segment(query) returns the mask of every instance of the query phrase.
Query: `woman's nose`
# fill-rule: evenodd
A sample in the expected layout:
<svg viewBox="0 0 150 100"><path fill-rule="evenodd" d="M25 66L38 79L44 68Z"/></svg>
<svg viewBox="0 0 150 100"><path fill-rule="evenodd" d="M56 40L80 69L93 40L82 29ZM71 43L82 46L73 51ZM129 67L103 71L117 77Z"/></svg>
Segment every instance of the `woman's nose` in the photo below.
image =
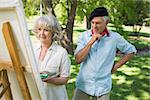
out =
<svg viewBox="0 0 150 100"><path fill-rule="evenodd" d="M39 32L42 34L44 34L44 30L43 29Z"/></svg>

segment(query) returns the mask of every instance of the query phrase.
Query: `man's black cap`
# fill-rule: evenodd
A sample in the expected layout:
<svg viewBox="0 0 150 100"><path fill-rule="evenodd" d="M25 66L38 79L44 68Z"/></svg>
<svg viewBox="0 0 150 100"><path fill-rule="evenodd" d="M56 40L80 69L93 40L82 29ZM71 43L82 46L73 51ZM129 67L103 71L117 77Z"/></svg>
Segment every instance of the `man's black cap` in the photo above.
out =
<svg viewBox="0 0 150 100"><path fill-rule="evenodd" d="M95 8L92 12L90 16L89 21L91 21L94 17L98 17L101 16L99 17L104 16L109 16L109 15L106 8L104 7L97 7L99 8Z"/></svg>

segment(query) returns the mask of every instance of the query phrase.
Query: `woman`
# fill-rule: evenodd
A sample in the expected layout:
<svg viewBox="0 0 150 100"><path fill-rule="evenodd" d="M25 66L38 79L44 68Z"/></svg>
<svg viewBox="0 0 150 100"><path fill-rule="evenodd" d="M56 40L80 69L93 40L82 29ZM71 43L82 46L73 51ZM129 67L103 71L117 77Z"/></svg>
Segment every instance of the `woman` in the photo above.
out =
<svg viewBox="0 0 150 100"><path fill-rule="evenodd" d="M59 24L57 20L54 16L50 15L51 16L43 16L38 18L35 23L33 29L36 34L37 38L39 39L40 43L35 50L35 54L37 59L38 64L38 68L41 74L43 75L48 74L48 77L42 78L42 80L44 83L45 88L47 97L47 100L68 100L67 94L65 86L69 78L70 70L70 60L69 60L67 51L56 43L55 44L55 40L58 40L61 34L61 29ZM49 76L51 75L49 73L54 74L53 76Z"/></svg>

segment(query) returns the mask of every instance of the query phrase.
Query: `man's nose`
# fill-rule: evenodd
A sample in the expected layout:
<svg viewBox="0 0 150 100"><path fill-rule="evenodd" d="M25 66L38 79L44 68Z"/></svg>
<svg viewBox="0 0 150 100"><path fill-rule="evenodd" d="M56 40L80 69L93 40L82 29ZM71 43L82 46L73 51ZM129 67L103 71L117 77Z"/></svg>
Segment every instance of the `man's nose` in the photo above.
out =
<svg viewBox="0 0 150 100"><path fill-rule="evenodd" d="M97 24L94 23L93 26L93 28L97 29L95 28L97 28Z"/></svg>

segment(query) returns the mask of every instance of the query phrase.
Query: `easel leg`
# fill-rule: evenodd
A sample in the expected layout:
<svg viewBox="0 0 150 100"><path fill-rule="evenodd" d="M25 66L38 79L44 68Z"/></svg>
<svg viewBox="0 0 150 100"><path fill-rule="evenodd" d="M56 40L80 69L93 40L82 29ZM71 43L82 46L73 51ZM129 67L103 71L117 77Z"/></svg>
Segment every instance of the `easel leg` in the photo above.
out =
<svg viewBox="0 0 150 100"><path fill-rule="evenodd" d="M5 92L1 94L3 95L4 93L5 98L5 100L13 100L11 92L10 85L7 74L7 71L3 69L3 70L0 71L0 75L1 81L3 83L1 83L4 89L2 90Z"/></svg>
<svg viewBox="0 0 150 100"><path fill-rule="evenodd" d="M9 22L5 22L7 23L4 23L2 29L6 44L11 58L13 67L18 81L21 91L23 95L24 100L31 100L31 96L29 91L25 77L22 67L21 60L20 62L19 54L17 48L17 44L14 37L13 32L11 28L11 26Z"/></svg>

